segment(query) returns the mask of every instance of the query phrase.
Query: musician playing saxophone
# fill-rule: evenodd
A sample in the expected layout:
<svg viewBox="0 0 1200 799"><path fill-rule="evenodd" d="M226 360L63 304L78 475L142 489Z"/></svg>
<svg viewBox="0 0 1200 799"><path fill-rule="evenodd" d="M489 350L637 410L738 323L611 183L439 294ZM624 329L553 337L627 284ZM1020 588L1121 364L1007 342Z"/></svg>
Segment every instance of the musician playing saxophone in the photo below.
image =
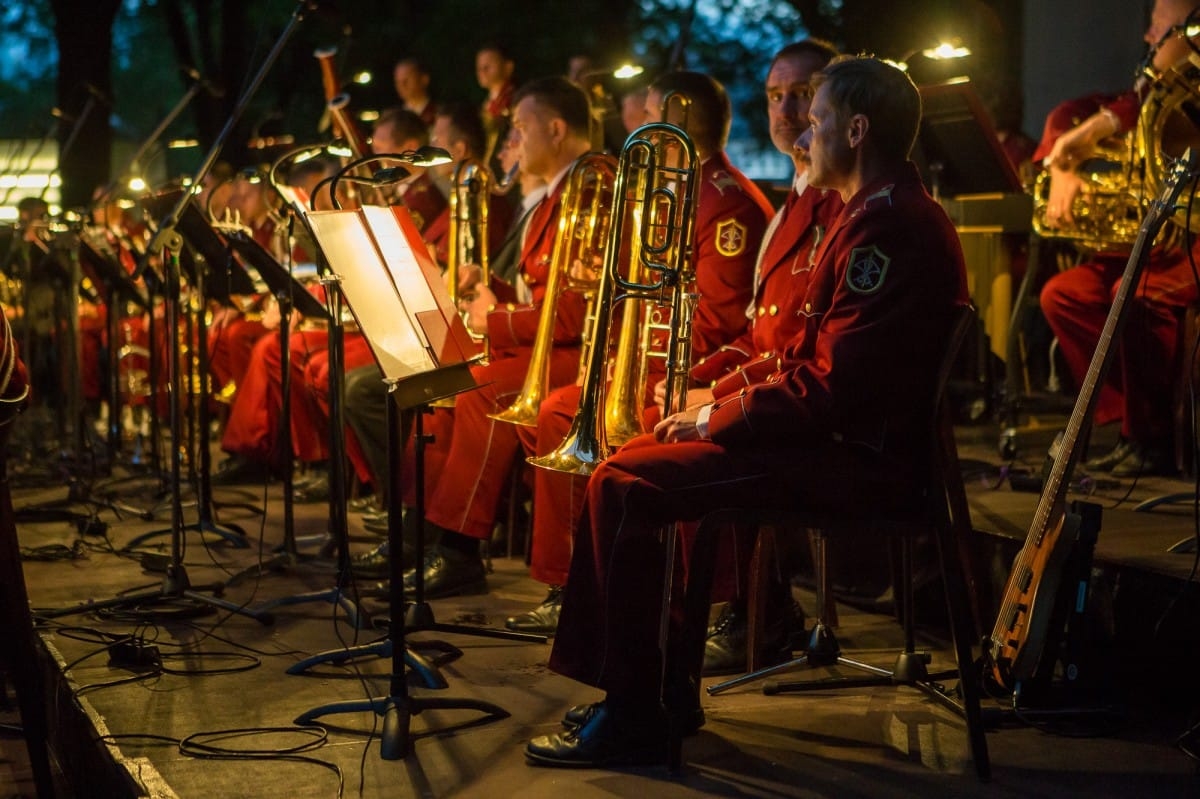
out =
<svg viewBox="0 0 1200 799"><path fill-rule="evenodd" d="M488 415L508 407L524 383L545 294L565 177L574 161L589 151L589 112L586 95L563 77L538 79L525 85L515 94L512 121L519 143L521 168L546 180L549 191L526 221L520 257L520 270L514 285L503 284L494 274L490 285L464 286L463 296L473 297L463 305L472 331L487 335L491 351L490 364L471 367L479 389L458 396L455 409L438 408L425 423L435 440L426 450L427 521L440 542L429 551L423 566L426 598L487 590L478 542L491 536L496 508L519 445L513 425L491 419ZM558 298L549 371L551 388L573 381L578 371L580 333L584 319L585 298L572 290ZM378 550L355 560L356 572L377 573L387 550ZM405 574L405 590L415 581L415 569ZM471 284L470 271L465 269L463 283ZM403 474L409 479L415 470L406 466ZM413 488L410 482L403 487L411 495Z"/></svg>
<svg viewBox="0 0 1200 799"><path fill-rule="evenodd" d="M1134 292L1116 362L1098 396L1094 422L1098 426L1120 421L1120 435L1114 448L1085 462L1088 471L1106 471L1118 477L1174 472L1171 399L1182 309L1197 301L1198 291L1187 254L1181 247L1157 248L1152 252L1138 290ZM1034 161L1043 159L1052 179L1045 220L1052 227L1068 227L1075 221L1072 207L1084 184L1073 168L1091 153L1101 139L1122 133L1136 125L1141 101L1152 91L1153 85L1114 97L1092 96L1062 104L1050 113ZM1051 277L1041 291L1040 304L1072 377L1078 382L1086 374L1127 258L1123 253L1098 253L1088 262ZM1200 9L1200 0L1156 0L1144 40L1155 48L1150 63L1153 73L1161 74L1187 58L1190 48L1181 28L1191 12ZM1065 120L1086 116L1083 122L1070 128Z"/></svg>
<svg viewBox="0 0 1200 799"><path fill-rule="evenodd" d="M764 195L730 162L724 150L731 119L730 103L722 86L711 77L695 72L675 72L662 76L650 88L643 105L644 122L662 121L662 99L672 92L689 98L686 126L700 161L700 188L696 221L695 264L697 303L693 319L692 346L694 359L703 359L741 336L749 326L746 312L753 295L755 256L772 211ZM534 474L534 501L531 576L551 586L547 597L537 608L506 620L508 628L521 631L552 635L556 627L561 587L565 582L570 558L571 539L587 478L546 469L535 469ZM544 455L558 447L571 426L581 395L580 385L568 385L550 394L540 405L536 427L517 428L527 455ZM653 409L653 388L665 375L663 359L653 358L642 389L646 406ZM672 104L669 122L678 122L679 109Z"/></svg>

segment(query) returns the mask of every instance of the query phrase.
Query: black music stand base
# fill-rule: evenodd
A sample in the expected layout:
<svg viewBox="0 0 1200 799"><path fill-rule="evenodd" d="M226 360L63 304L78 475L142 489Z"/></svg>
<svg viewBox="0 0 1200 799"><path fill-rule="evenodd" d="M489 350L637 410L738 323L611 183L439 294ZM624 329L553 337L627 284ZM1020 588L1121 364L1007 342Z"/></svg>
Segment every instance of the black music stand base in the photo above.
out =
<svg viewBox="0 0 1200 799"><path fill-rule="evenodd" d="M249 617L265 625L273 624L274 619L271 614L253 610L215 596L210 596L200 591L221 591L224 585L219 584L208 586L192 587L182 564L168 566L166 575L158 589L151 589L133 592L107 599L89 601L65 608L35 610L35 616L48 619L77 614L104 610L126 608L140 608L148 617L154 613L152 606L156 603L168 603L182 599L187 599L199 604Z"/></svg>
<svg viewBox="0 0 1200 799"><path fill-rule="evenodd" d="M403 394L397 381L388 379L387 418L387 447L389 472L392 482L388 503L389 589L390 620L388 637L374 644L317 655L288 671L293 674L320 662L337 662L364 655L391 656L390 694L366 699L320 706L297 717L296 724L307 724L327 714L371 711L384 718L380 753L383 760L400 760L411 751L410 724L412 716L428 709L454 709L475 710L487 714L470 725L506 718L511 714L492 703L466 698L415 698L408 695L408 670L410 666L427 687L443 688L448 686L433 665L411 649L406 642L406 632L413 630L435 630L518 640L547 640L542 637L460 626L436 624L430 607L423 600L422 565L416 565L415 602L406 607L404 597L403 531L400 482L402 463L403 431L410 427L401 423L400 410ZM416 512L422 514L424 436L421 418L433 397L425 397L417 403L405 402L405 411L412 416L416 450ZM430 646L459 654L461 650L441 642L430 642ZM422 525L417 524L417 552L423 552ZM466 364L456 367L466 370Z"/></svg>
<svg viewBox="0 0 1200 799"><path fill-rule="evenodd" d="M250 547L244 530L238 526L231 524L224 526L219 525L214 522L203 519L195 523L184 525L182 529L184 533L193 532L216 535L232 546L240 549ZM157 530L150 531L137 536L125 545L126 550L137 548L151 539L165 535L169 535L174 532L170 527Z"/></svg>
<svg viewBox="0 0 1200 799"><path fill-rule="evenodd" d="M426 710L461 709L480 711L488 715L465 726L473 726L510 717L509 713L496 705L479 700L429 697L414 698L401 691L401 695L395 694L348 702L333 703L313 709L296 718L295 723L303 725L314 724L320 716L333 713L372 712L383 717L380 751L381 758L385 760L399 760L405 758L411 750L411 717Z"/></svg>

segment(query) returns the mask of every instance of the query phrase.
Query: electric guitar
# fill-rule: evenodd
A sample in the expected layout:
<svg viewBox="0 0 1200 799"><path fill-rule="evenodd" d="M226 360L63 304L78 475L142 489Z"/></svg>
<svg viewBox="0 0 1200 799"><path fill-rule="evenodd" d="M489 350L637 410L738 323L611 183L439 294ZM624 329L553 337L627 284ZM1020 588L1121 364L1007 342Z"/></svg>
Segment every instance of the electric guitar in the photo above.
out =
<svg viewBox="0 0 1200 799"><path fill-rule="evenodd" d="M1128 298L1135 289L1153 243L1163 225L1176 212L1176 202L1185 184L1196 177L1196 165L1200 158L1189 149L1167 174L1160 196L1152 202L1143 221L1070 418L1059 440L1059 451L1047 475L1040 500L1026 540L1012 567L994 630L984 642L984 656L997 682L1009 690L1034 674L1046 643L1050 616L1059 591L1063 566L1070 553L1079 529L1079 517L1066 511L1068 480L1077 460L1079 445L1086 440L1098 393L1112 360L1111 344L1119 335L1126 319Z"/></svg>

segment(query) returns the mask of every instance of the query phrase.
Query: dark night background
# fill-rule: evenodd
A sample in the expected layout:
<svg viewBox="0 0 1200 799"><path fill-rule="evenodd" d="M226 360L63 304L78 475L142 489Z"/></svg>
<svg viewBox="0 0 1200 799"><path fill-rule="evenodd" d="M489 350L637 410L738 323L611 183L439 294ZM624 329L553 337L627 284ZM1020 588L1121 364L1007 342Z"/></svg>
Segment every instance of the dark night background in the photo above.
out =
<svg viewBox="0 0 1200 799"><path fill-rule="evenodd" d="M395 104L390 71L397 58L414 53L430 67L435 98L481 100L473 69L474 51L483 41L502 41L514 52L519 80L564 71L568 56L585 51L601 66L630 57L646 65L649 75L664 68L682 33L684 64L722 79L735 99L736 135L767 147L761 81L773 49L808 32L829 39L847 52L865 51L896 59L955 35L974 51L953 73L968 72L1001 125L1035 134L1040 126L1022 117L1023 7L1021 0L531 0L345 0L325 2L303 17L230 139L222 157L238 165L255 159L245 146L252 136L289 133L300 143L318 140L324 101L314 49L336 44L341 77L368 69L376 77L371 85L350 87L355 112ZM157 173L168 178L190 173L228 119L236 99L300 7L292 0L26 0L0 10L0 139L34 139L51 133L63 142L72 126L51 116L52 107L77 117L93 93L112 98L112 108L87 115L76 145L61 164L63 206L85 205L94 186L108 182L114 141L128 153L162 120L188 88L181 68L192 66L226 91L221 98L200 94L162 138L198 137L200 148L155 154ZM922 73L914 60L917 82L950 76Z"/></svg>

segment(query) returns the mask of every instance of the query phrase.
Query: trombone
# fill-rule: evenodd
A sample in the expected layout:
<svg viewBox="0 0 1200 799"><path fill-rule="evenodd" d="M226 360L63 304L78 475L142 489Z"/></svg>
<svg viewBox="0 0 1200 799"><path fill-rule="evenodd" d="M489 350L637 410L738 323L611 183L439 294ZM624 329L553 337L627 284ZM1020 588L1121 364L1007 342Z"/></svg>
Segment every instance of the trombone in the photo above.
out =
<svg viewBox="0 0 1200 799"><path fill-rule="evenodd" d="M641 388L645 354L635 354L634 336L643 332L637 306L670 306L669 336L666 351L666 413L679 411L686 400L686 384L690 355L690 335L696 297L691 291L694 275L693 253L700 164L692 140L682 128L664 121L643 126L632 134L622 149L617 167L613 219L621 220L611 226L597 295L591 345L588 351L579 406L567 436L554 452L527 459L533 466L588 476L610 453L610 444L620 444L640 431ZM640 300L627 304L613 369L612 386L607 389L606 348L616 302ZM630 266L628 279L620 275L622 242L629 235Z"/></svg>
<svg viewBox="0 0 1200 799"><path fill-rule="evenodd" d="M459 278L462 267L468 264L477 264L481 271L480 283L490 285L490 271L488 261L488 206L493 181L489 170L477 159L466 159L457 164L454 170L449 198L449 215L448 252L446 278L451 301L457 309L460 296ZM478 334L468 328L472 340L483 341L485 361L490 360L485 333Z"/></svg>
<svg viewBox="0 0 1200 799"><path fill-rule="evenodd" d="M507 409L489 415L491 419L527 426L535 426L540 405L548 392L550 358L558 301L563 291L570 289L594 295L596 282L575 280L570 273L574 263L588 264L610 238L612 216L609 209L617 168L617 160L608 154L589 153L576 160L565 179L548 281L525 380L520 393ZM594 309L589 307L583 330L584 353L588 352L589 344L594 347L596 327Z"/></svg>

